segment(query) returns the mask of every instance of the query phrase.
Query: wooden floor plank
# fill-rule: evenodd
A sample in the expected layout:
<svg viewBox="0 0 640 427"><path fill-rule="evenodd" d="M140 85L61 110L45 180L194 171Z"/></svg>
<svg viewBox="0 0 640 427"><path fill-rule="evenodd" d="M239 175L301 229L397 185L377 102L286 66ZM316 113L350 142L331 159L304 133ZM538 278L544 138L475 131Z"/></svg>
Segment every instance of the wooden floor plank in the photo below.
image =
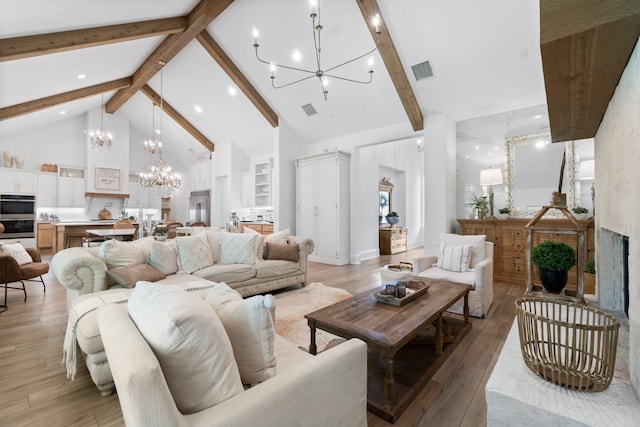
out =
<svg viewBox="0 0 640 427"><path fill-rule="evenodd" d="M28 300L24 304L22 291L9 290L8 310L0 315L0 426L93 426L108 427L123 426L123 421L117 395L102 397L92 382L82 359L78 360L78 372L74 382L66 378L65 368L60 364L64 334L67 319L65 290L50 271L45 277L46 294L39 283L27 283ZM394 425L397 426L486 426L486 405L484 401L484 386L496 361L515 315L514 301L524 293L524 286L494 283L494 303L485 319L472 319L473 328ZM344 289L354 294L373 289L380 284L379 269L386 264L400 262L411 262L414 257L422 255L422 247L404 253L365 260L356 265L337 266L309 263L309 280ZM368 414L369 427L392 425L372 414ZM44 260L50 262L50 255Z"/></svg>

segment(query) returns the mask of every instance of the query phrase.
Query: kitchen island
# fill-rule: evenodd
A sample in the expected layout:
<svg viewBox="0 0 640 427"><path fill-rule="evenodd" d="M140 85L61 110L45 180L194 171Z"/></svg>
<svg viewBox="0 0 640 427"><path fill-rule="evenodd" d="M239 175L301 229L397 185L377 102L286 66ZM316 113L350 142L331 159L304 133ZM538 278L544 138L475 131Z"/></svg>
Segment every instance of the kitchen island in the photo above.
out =
<svg viewBox="0 0 640 427"><path fill-rule="evenodd" d="M273 223L266 221L241 221L242 227L242 231L243 233L245 228L249 228L261 234L266 235L273 233Z"/></svg>
<svg viewBox="0 0 640 427"><path fill-rule="evenodd" d="M76 236L81 236L88 229L110 229L118 220L87 220L85 221L77 221L61 222L55 223L55 232L52 251L54 254L63 249L64 249L64 242L65 234L70 234ZM82 239L79 237L74 237L70 239L69 247L77 247L82 246ZM137 236L138 222L132 221L133 226L137 229L133 236Z"/></svg>

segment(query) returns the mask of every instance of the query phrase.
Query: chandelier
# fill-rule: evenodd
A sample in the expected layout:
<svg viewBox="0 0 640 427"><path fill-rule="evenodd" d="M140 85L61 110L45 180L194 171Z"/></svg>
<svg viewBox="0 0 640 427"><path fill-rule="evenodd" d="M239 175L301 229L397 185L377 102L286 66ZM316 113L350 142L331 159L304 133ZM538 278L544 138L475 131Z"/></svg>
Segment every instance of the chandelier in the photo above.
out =
<svg viewBox="0 0 640 427"><path fill-rule="evenodd" d="M284 65L262 59L259 55L258 30L253 26L254 45L256 58L261 62L270 66L272 87L276 89L283 88L316 77L320 84L325 101L327 101L329 78L333 78L354 83L364 84L368 84L372 82L373 70L373 58L371 57L368 62L369 68L368 72L369 76L368 80L357 80L337 75L332 72L337 69L371 54L378 49L378 44L381 33L379 28L380 20L379 14L374 17L372 23L374 25L376 37L375 41L376 45L373 49L363 54L334 66L324 69L321 67L322 62L321 57L322 50L321 43L321 32L323 29L321 22L320 7L319 0L311 0L311 11L310 16L312 20L312 31L313 35L316 64L316 70L312 70L286 65ZM308 74L307 76L281 85L277 85L275 73L278 67L285 69L292 70ZM294 51L294 61L300 60L300 52Z"/></svg>
<svg viewBox="0 0 640 427"><path fill-rule="evenodd" d="M151 139L143 141L144 149L150 153L150 154L154 154L162 148L162 142L155 140L155 103L152 103L152 134Z"/></svg>
<svg viewBox="0 0 640 427"><path fill-rule="evenodd" d="M171 172L171 167L162 159L162 142L156 141L153 133L152 140L144 142L145 149L152 154L158 153L158 159L155 165L150 167L150 172L145 173L141 172L139 176L139 184L144 188L150 190L153 196L165 198L173 196L181 187L181 179L179 175ZM161 85L160 94L160 134L162 134L163 99L162 95L163 89L163 70L161 67L160 74ZM155 132L155 115L154 113L153 128L153 132ZM160 66L165 66L164 62L160 62ZM153 108L156 108L154 103Z"/></svg>
<svg viewBox="0 0 640 427"><path fill-rule="evenodd" d="M110 151L112 144L112 134L104 131L104 93L101 96L101 129L99 130L89 132L89 141L92 148L93 149L97 147L101 150L106 148Z"/></svg>

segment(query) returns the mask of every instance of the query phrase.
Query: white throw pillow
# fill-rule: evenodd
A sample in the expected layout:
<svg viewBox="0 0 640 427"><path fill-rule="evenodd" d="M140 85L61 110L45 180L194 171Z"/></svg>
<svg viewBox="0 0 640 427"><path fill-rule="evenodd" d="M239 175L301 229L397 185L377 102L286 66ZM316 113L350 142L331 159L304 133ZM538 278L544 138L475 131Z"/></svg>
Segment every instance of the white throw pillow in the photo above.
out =
<svg viewBox="0 0 640 427"><path fill-rule="evenodd" d="M189 274L193 272L204 268L213 265L213 261L210 248L206 241L206 236L202 235L196 236L179 237L175 238L178 256L180 272Z"/></svg>
<svg viewBox="0 0 640 427"><path fill-rule="evenodd" d="M220 264L255 264L256 260L256 254L257 234L233 233L222 233L220 237Z"/></svg>
<svg viewBox="0 0 640 427"><path fill-rule="evenodd" d="M274 305L274 298L270 295L258 295L245 299L237 292L224 283L220 283L209 291L206 300L211 306L219 317L230 339L234 354L243 384L252 385L265 381L276 374L276 361L274 343L275 330L270 308Z"/></svg>
<svg viewBox="0 0 640 427"><path fill-rule="evenodd" d="M258 240L256 246L256 256L258 260L260 260L264 259L264 251L266 244L265 236L264 236L252 228L244 227L243 233L251 234L255 234L256 235Z"/></svg>
<svg viewBox="0 0 640 427"><path fill-rule="evenodd" d="M131 266L146 263L146 258L144 252L141 248L134 244L111 239L102 243L99 249L99 258L108 265L108 269L112 269Z"/></svg>
<svg viewBox="0 0 640 427"><path fill-rule="evenodd" d="M208 230L205 232L197 235L198 237L202 236L203 238L206 237L207 242L210 248L212 256L213 263L220 263L220 236L226 232L220 231L216 231Z"/></svg>
<svg viewBox="0 0 640 427"><path fill-rule="evenodd" d="M33 260L29 254L25 249L20 243L12 243L10 244L2 244L0 247L0 254L7 255L13 257L19 265L22 265L33 262Z"/></svg>
<svg viewBox="0 0 640 427"><path fill-rule="evenodd" d="M167 275L175 274L178 270L178 264L175 240L173 240L168 243L156 242L153 243L149 260L149 264L161 272L162 274Z"/></svg>
<svg viewBox="0 0 640 427"><path fill-rule="evenodd" d="M453 245L441 242L440 242L438 246L437 267L446 270L456 272L465 272L469 271L470 261L471 259L472 245Z"/></svg>
<svg viewBox="0 0 640 427"><path fill-rule="evenodd" d="M441 233L439 240L440 242L455 245L461 245L468 244L473 245L470 264L470 268L474 268L477 264L485 259L485 245L486 235L461 235L446 233Z"/></svg>
<svg viewBox="0 0 640 427"><path fill-rule="evenodd" d="M267 235L265 239L267 242L279 244L288 244L288 242L290 235L290 231L289 229L279 230L278 232Z"/></svg>
<svg viewBox="0 0 640 427"><path fill-rule="evenodd" d="M229 339L219 318L205 301L173 285L159 286L146 282L138 282L131 294L128 303L129 315L154 352L160 364L168 386L179 410L184 414L190 414L201 411L224 401L242 392L243 388Z"/></svg>

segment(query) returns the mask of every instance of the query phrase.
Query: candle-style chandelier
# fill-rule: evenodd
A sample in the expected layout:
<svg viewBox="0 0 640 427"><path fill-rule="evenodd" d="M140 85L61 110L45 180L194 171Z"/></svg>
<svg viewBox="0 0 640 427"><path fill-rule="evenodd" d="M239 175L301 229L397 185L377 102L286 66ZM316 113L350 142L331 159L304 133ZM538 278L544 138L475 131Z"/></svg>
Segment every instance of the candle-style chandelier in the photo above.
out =
<svg viewBox="0 0 640 427"><path fill-rule="evenodd" d="M156 131L155 130L155 103L152 103L152 134L150 140L144 140L143 143L145 151L147 151L151 154L154 154L162 148L162 144L161 141L156 140L155 135Z"/></svg>
<svg viewBox="0 0 640 427"><path fill-rule="evenodd" d="M286 65L280 64L260 58L258 51L259 46L258 39L259 34L257 29L253 26L254 45L256 58L261 62L270 66L272 87L276 89L287 87L304 81L314 77L318 78L323 94L325 101L327 101L328 89L330 78L333 78L354 83L364 84L368 84L372 82L373 72L373 57L369 58L368 62L369 68L368 72L369 76L368 80L358 80L336 75L332 72L343 66L363 58L375 52L378 48L378 44L381 33L379 28L380 22L380 18L377 14L373 19L372 24L374 25L376 37L375 40L376 46L368 52L334 66L324 69L322 67L321 54L322 50L321 43L321 31L324 29L321 23L320 6L319 0L310 0L311 10L310 16L312 20L312 27L316 65L316 70L312 70ZM276 85L276 78L275 73L279 67L285 69L297 71L307 74L307 76L291 82L280 85ZM293 56L294 61L300 60L300 53L296 50Z"/></svg>
<svg viewBox="0 0 640 427"><path fill-rule="evenodd" d="M145 141L145 149L152 154L158 153L158 159L155 165L150 167L150 172L146 173L141 172L139 176L139 184L144 188L149 189L154 196L163 198L168 197L172 197L181 187L181 179L178 174L172 173L171 168L162 158L162 145L161 141L156 141L155 136L155 126L154 126L151 142ZM160 73L161 86L160 93L160 133L162 136L163 96L162 98L163 88L163 69L161 68ZM161 66L165 66L164 62L160 62ZM150 149L151 145L155 148ZM153 124L156 124L154 119Z"/></svg>
<svg viewBox="0 0 640 427"><path fill-rule="evenodd" d="M89 132L89 141L92 149L97 148L101 150L106 149L110 151L112 145L112 141L113 137L111 133L104 131L104 93L101 96L101 126L100 130L92 131Z"/></svg>

